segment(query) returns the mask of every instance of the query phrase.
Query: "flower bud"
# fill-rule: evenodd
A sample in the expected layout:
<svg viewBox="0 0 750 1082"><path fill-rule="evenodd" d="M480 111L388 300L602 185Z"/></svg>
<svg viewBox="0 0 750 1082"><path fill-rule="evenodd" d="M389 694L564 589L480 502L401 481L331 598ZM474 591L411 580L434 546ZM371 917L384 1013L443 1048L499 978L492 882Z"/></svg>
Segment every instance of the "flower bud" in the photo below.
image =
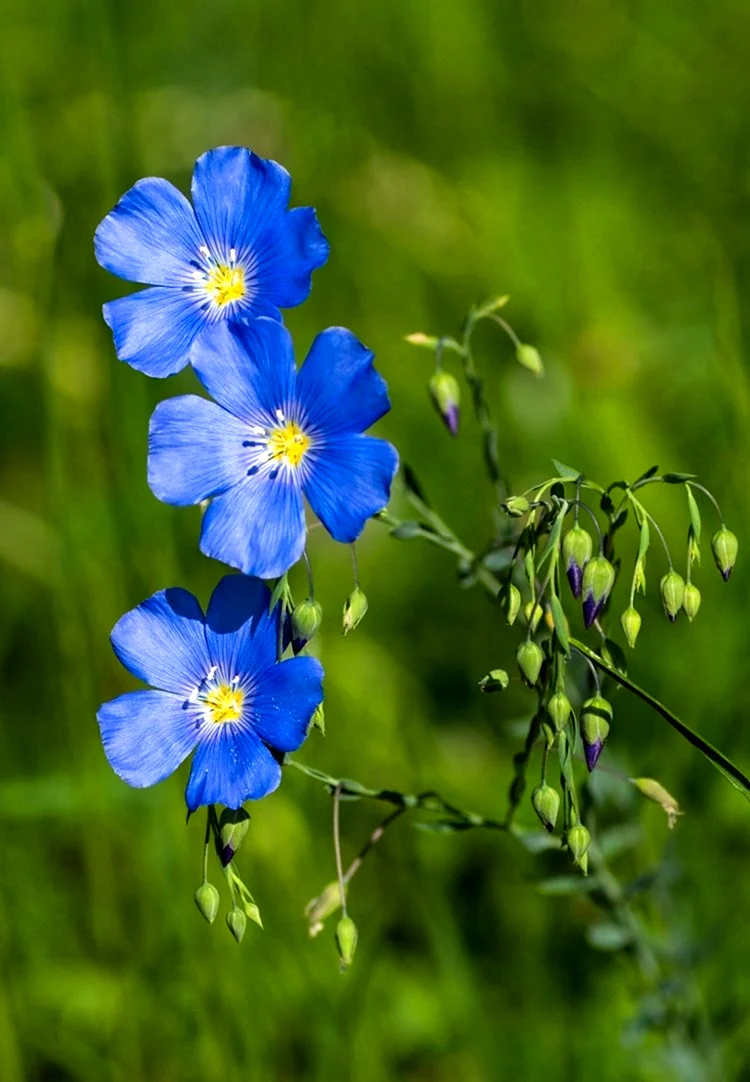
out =
<svg viewBox="0 0 750 1082"><path fill-rule="evenodd" d="M574 597L580 598L584 570L591 557L592 551L592 539L587 531L576 524L566 534L563 540L562 552L565 569L569 584Z"/></svg>
<svg viewBox="0 0 750 1082"><path fill-rule="evenodd" d="M738 550L738 542L736 536L723 525L712 539L712 550L716 564L725 581L729 578L736 561Z"/></svg>
<svg viewBox="0 0 750 1082"><path fill-rule="evenodd" d="M322 608L318 602L308 598L295 606L291 616L292 638L292 648L295 655L299 654L306 644L313 638L320 626L322 618Z"/></svg>
<svg viewBox="0 0 750 1082"><path fill-rule="evenodd" d="M239 908L235 906L227 915L226 919L228 928L235 939L240 944L245 933L247 920L244 912Z"/></svg>
<svg viewBox="0 0 750 1082"><path fill-rule="evenodd" d="M206 880L197 888L194 898L197 907L208 923L212 924L218 912L220 901L220 897L218 889Z"/></svg>
<svg viewBox="0 0 750 1082"><path fill-rule="evenodd" d="M679 573L672 569L663 576L660 582L660 591L665 612L670 620L674 622L683 604L685 593L685 585L684 581Z"/></svg>
<svg viewBox="0 0 750 1082"><path fill-rule="evenodd" d="M515 621L519 611L521 602L521 594L518 588L514 584L510 584L508 588L505 600L505 607L506 619L509 626L512 626Z"/></svg>
<svg viewBox="0 0 750 1082"><path fill-rule="evenodd" d="M359 624L367 611L368 605L367 597L357 585L353 591L346 600L343 613L343 633L346 635L355 629Z"/></svg>
<svg viewBox="0 0 750 1082"><path fill-rule="evenodd" d="M547 705L547 711L553 723L556 732L561 732L566 726L572 710L570 702L564 692L559 691L552 695Z"/></svg>
<svg viewBox="0 0 750 1082"><path fill-rule="evenodd" d="M598 616L610 593L615 581L615 572L611 563L604 556L600 555L591 559L585 567L582 584L584 625L587 629L591 627Z"/></svg>
<svg viewBox="0 0 750 1082"><path fill-rule="evenodd" d="M544 376L544 366L538 351L535 347L527 344L520 344L516 350L516 358L521 365L529 370L538 377Z"/></svg>
<svg viewBox="0 0 750 1082"><path fill-rule="evenodd" d="M533 687L538 679L543 661L543 652L540 646L531 639L521 644L517 652L517 661L522 677L529 686Z"/></svg>
<svg viewBox="0 0 750 1082"><path fill-rule="evenodd" d="M341 906L341 893L339 881L335 880L326 885L320 895L310 901L305 908L304 913L309 922L309 934L311 938L319 934L323 929L325 920L335 912Z"/></svg>
<svg viewBox="0 0 750 1082"><path fill-rule="evenodd" d="M694 619L698 612L701 602L701 595L699 589L692 583L686 583L684 591L683 608L690 622Z"/></svg>
<svg viewBox="0 0 750 1082"><path fill-rule="evenodd" d="M554 829L560 805L560 797L556 790L544 782L532 792L532 805L544 828L551 833Z"/></svg>
<svg viewBox="0 0 750 1082"><path fill-rule="evenodd" d="M242 843L249 827L250 815L243 807L235 810L225 808L222 812L219 823L220 833L220 858L222 866L226 867L231 861Z"/></svg>
<svg viewBox="0 0 750 1082"><path fill-rule="evenodd" d="M567 844L576 864L581 865L584 857L589 847L591 839L590 834L586 827L579 823L577 823L568 830L566 837Z"/></svg>
<svg viewBox="0 0 750 1082"><path fill-rule="evenodd" d="M502 505L504 511L512 517L521 517L529 512L530 506L528 499L523 496L510 496Z"/></svg>
<svg viewBox="0 0 750 1082"><path fill-rule="evenodd" d="M460 411L460 388L458 382L452 374L441 370L434 373L429 383L429 392L433 402L446 427L452 436L458 435Z"/></svg>
<svg viewBox="0 0 750 1082"><path fill-rule="evenodd" d="M631 648L634 648L641 626L641 617L638 611L632 605L621 615L621 624L628 643Z"/></svg>
<svg viewBox="0 0 750 1082"><path fill-rule="evenodd" d="M586 761L589 771L593 770L598 760L610 730L610 724L613 714L611 705L600 695L596 695L582 704L580 716L580 726Z"/></svg>
<svg viewBox="0 0 750 1082"><path fill-rule="evenodd" d="M491 671L479 681L479 687L482 692L488 693L505 690L509 684L509 677L507 672L501 669L496 669Z"/></svg>
<svg viewBox="0 0 750 1082"><path fill-rule="evenodd" d="M350 917L346 915L341 917L337 926L335 936L339 955L341 972L345 972L351 964L355 953L358 937L356 925Z"/></svg>
<svg viewBox="0 0 750 1082"><path fill-rule="evenodd" d="M532 633L535 632L540 620L543 615L543 609L539 604L533 601L528 601L524 608L524 615L526 622L530 625Z"/></svg>
<svg viewBox="0 0 750 1082"><path fill-rule="evenodd" d="M633 785L647 798L660 805L667 815L669 829L673 829L679 816L683 814L676 799L655 779L644 777L640 778L629 778Z"/></svg>

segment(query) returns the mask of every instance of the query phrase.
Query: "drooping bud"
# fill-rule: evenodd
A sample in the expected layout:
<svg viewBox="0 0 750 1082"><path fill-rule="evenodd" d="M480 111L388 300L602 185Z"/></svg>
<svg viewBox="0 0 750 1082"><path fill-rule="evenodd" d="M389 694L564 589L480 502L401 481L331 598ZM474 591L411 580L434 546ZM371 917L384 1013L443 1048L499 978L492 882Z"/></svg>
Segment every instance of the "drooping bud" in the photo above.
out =
<svg viewBox="0 0 750 1082"><path fill-rule="evenodd" d="M564 692L559 691L552 695L547 705L547 711L553 723L556 732L562 732L567 724L572 708L569 700Z"/></svg>
<svg viewBox="0 0 750 1082"><path fill-rule="evenodd" d="M519 363L534 374L535 376L540 377L544 375L544 367L539 353L535 347L527 344L520 344L516 350L516 357Z"/></svg>
<svg viewBox="0 0 750 1082"><path fill-rule="evenodd" d="M243 807L235 810L226 808L222 811L219 823L220 833L220 858L222 866L226 867L231 861L242 843L249 827L250 815Z"/></svg>
<svg viewBox="0 0 750 1082"><path fill-rule="evenodd" d="M194 898L197 907L208 923L212 924L216 917L220 903L220 897L218 889L206 880L197 888Z"/></svg>
<svg viewBox="0 0 750 1082"><path fill-rule="evenodd" d="M239 907L234 907L227 915L226 919L228 928L235 939L240 944L245 933L247 920L244 912Z"/></svg>
<svg viewBox="0 0 750 1082"><path fill-rule="evenodd" d="M680 574L671 568L668 573L663 576L660 582L660 591L664 609L670 621L674 622L683 604L685 593L685 583Z"/></svg>
<svg viewBox="0 0 750 1082"><path fill-rule="evenodd" d="M712 551L717 566L726 582L729 578L736 561L738 550L738 542L736 536L723 525L712 539Z"/></svg>
<svg viewBox="0 0 750 1082"><path fill-rule="evenodd" d="M587 531L576 524L566 534L563 540L562 554L566 573L570 587L574 597L579 598L581 594L583 575L592 553L592 539Z"/></svg>
<svg viewBox="0 0 750 1082"><path fill-rule="evenodd" d="M505 690L509 684L509 677L507 671L500 669L496 669L491 671L479 681L479 686L481 691L487 693L495 692Z"/></svg>
<svg viewBox="0 0 750 1082"><path fill-rule="evenodd" d="M530 506L528 499L523 496L510 496L502 505L504 511L512 517L521 517L529 512Z"/></svg>
<svg viewBox="0 0 750 1082"><path fill-rule="evenodd" d="M335 935L339 956L341 973L345 972L351 964L355 953L358 937L356 925L350 917L346 915L341 917L337 926Z"/></svg>
<svg viewBox="0 0 750 1082"><path fill-rule="evenodd" d="M532 792L532 805L540 821L547 831L551 833L554 829L560 805L560 797L556 790L547 784L543 783Z"/></svg>
<svg viewBox="0 0 750 1082"><path fill-rule="evenodd" d="M359 586L356 586L345 602L343 614L343 633L346 635L355 629L360 623L367 611L368 605L368 601L366 596Z"/></svg>
<svg viewBox="0 0 750 1082"><path fill-rule="evenodd" d="M589 847L591 840L590 834L587 828L583 824L577 823L568 830L566 837L567 844L576 864L581 865L582 861Z"/></svg>
<svg viewBox="0 0 750 1082"><path fill-rule="evenodd" d="M533 601L528 601L524 608L524 616L528 625L530 625L532 633L535 632L540 620L543 615L543 609L539 604Z"/></svg>
<svg viewBox="0 0 750 1082"><path fill-rule="evenodd" d="M610 593L615 581L615 571L611 563L604 556L600 555L589 560L584 571L582 584L584 626L589 629L598 616Z"/></svg>
<svg viewBox="0 0 750 1082"><path fill-rule="evenodd" d="M339 881L335 880L326 885L320 895L310 901L305 908L304 913L309 922L309 937L315 937L324 928L324 921L335 912L341 906L341 893Z"/></svg>
<svg viewBox="0 0 750 1082"><path fill-rule="evenodd" d="M455 437L458 433L460 413L460 386L454 376L447 372L441 370L434 373L429 382L429 392L432 400L440 416L451 435Z"/></svg>
<svg viewBox="0 0 750 1082"><path fill-rule="evenodd" d="M694 619L699 610L701 602L701 595L699 589L692 583L686 583L683 602L683 608L690 622Z"/></svg>
<svg viewBox="0 0 750 1082"><path fill-rule="evenodd" d="M528 640L521 644L517 652L517 661L522 677L531 688L535 685L539 676L543 660L543 652L540 646L533 640Z"/></svg>
<svg viewBox="0 0 750 1082"><path fill-rule="evenodd" d="M589 771L593 770L598 760L610 730L610 724L613 714L612 708L608 701L600 695L596 695L582 704L580 718L581 733L586 761Z"/></svg>
<svg viewBox="0 0 750 1082"><path fill-rule="evenodd" d="M518 588L514 584L510 584L507 591L505 601L505 607L506 619L509 626L512 626L516 619L521 605L521 594Z"/></svg>
<svg viewBox="0 0 750 1082"><path fill-rule="evenodd" d="M638 611L632 605L624 611L621 617L621 624L628 643L631 648L634 648L641 626L641 617Z"/></svg>
<svg viewBox="0 0 750 1082"><path fill-rule="evenodd" d="M673 829L679 816L683 814L676 799L655 779L644 777L640 778L630 778L631 783L647 798L660 805L667 815L669 828Z"/></svg>
<svg viewBox="0 0 750 1082"><path fill-rule="evenodd" d="M322 609L319 603L309 598L302 601L294 607L291 617L292 635L292 648L295 655L299 654L306 644L313 638L320 626L322 619Z"/></svg>

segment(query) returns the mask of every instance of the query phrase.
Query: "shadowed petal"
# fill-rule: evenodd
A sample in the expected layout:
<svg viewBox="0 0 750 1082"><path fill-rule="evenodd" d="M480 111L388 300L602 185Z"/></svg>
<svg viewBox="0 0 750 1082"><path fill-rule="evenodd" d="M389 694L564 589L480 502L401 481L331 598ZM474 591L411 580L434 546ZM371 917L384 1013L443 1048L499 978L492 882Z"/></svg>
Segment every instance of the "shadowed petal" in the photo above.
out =
<svg viewBox="0 0 750 1082"><path fill-rule="evenodd" d="M250 729L240 725L207 723L203 728L193 761L185 796L187 805L191 812L203 805L215 803L236 809L249 799L259 799L277 788L281 779L281 767L268 749Z"/></svg>
<svg viewBox="0 0 750 1082"><path fill-rule="evenodd" d="M292 658L274 665L260 675L250 701L251 723L254 731L270 746L282 752L294 751L303 743L313 712L323 699L323 667L317 659L308 656Z"/></svg>
<svg viewBox="0 0 750 1082"><path fill-rule="evenodd" d="M120 618L111 634L112 645L119 660L132 673L144 682L162 690L186 695L199 684L210 668L210 661L206 646L204 616L196 598L186 590L179 588L168 588L157 593Z"/></svg>
<svg viewBox="0 0 750 1082"><path fill-rule="evenodd" d="M309 464L304 482L304 493L313 510L335 540L348 543L356 540L369 517L386 507L390 494L390 487L398 465L398 456L391 444L379 439L363 435L340 435L328 439L308 455Z"/></svg>
<svg viewBox="0 0 750 1082"><path fill-rule="evenodd" d="M128 693L102 705L97 715L105 754L115 772L131 786L141 788L156 784L174 772L195 747L202 721L199 712L179 696L160 691L145 690Z"/></svg>
<svg viewBox="0 0 750 1082"><path fill-rule="evenodd" d="M156 286L106 303L103 307L104 320L112 330L118 358L138 370L150 376L163 378L182 370L189 361L189 351L195 337L206 323L205 306L191 289Z"/></svg>
<svg viewBox="0 0 750 1082"><path fill-rule="evenodd" d="M236 675L255 674L274 664L276 660L278 625L280 606L276 608L273 615L269 613L270 591L260 579L241 574L234 574L223 577L214 590L206 613L206 640L213 662L218 665L225 679L230 680Z"/></svg>
<svg viewBox="0 0 750 1082"><path fill-rule="evenodd" d="M298 375L297 384L297 395L306 420L315 428L330 434L363 432L391 408L386 383L373 367L374 355L348 329L332 326L317 336Z"/></svg>

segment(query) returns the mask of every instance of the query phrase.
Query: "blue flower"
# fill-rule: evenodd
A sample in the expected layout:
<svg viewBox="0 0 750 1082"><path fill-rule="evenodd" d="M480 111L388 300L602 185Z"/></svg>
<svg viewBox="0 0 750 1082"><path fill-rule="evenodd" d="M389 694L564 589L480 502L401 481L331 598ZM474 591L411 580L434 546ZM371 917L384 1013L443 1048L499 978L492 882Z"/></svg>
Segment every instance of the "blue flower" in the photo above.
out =
<svg viewBox="0 0 750 1082"><path fill-rule="evenodd" d="M153 492L161 501L182 506L212 500L203 517L200 547L205 554L263 579L283 575L303 554L306 538L303 498L336 541L354 542L368 518L386 506L399 457L391 444L362 433L390 408L386 384L373 367L373 356L348 329L330 328L317 336L301 369L296 372L291 337L283 325L261 318L248 326L219 324L202 334L194 347L193 364L199 378L216 402L192 395L168 399L157 406L150 423L148 477Z"/></svg>
<svg viewBox="0 0 750 1082"><path fill-rule="evenodd" d="M245 800L263 798L280 784L280 754L297 749L303 743L313 712L322 700L322 667L316 659L302 656L277 663L277 640L280 608L269 614L270 592L259 580L231 574L218 582L205 616L193 594L177 587L159 592L120 619L111 633L114 650L125 668L156 690L133 691L103 705L97 715L106 756L116 773L131 786L147 787L167 778L195 751L185 797L190 812L205 804L219 803L236 810Z"/></svg>
<svg viewBox="0 0 750 1082"><path fill-rule="evenodd" d="M100 224L95 233L95 257L104 268L122 278L154 287L104 304L104 319L112 330L118 357L149 376L166 377L181 370L189 362L191 346L202 328L220 321L248 321L262 316L281 321L280 309L300 305L310 293L312 271L325 263L329 248L312 207L289 209L290 177L285 168L242 147L221 147L204 153L196 162L192 182L193 207L176 187L160 177L138 180Z"/></svg>

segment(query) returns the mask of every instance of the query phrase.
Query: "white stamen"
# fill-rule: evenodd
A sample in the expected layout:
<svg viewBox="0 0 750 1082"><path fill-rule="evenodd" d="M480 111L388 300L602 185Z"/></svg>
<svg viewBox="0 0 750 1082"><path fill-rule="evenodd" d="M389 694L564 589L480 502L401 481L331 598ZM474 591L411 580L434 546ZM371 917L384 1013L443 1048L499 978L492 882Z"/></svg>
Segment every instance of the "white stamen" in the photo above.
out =
<svg viewBox="0 0 750 1082"><path fill-rule="evenodd" d="M199 252L208 260L210 259L210 253L209 248L205 245L201 245L199 248Z"/></svg>
<svg viewBox="0 0 750 1082"><path fill-rule="evenodd" d="M229 260L232 265L236 262L236 248L230 248L229 253Z"/></svg>
<svg viewBox="0 0 750 1082"><path fill-rule="evenodd" d="M249 428L251 434L265 437L267 434L267 430L261 426L255 425L250 425Z"/></svg>
<svg viewBox="0 0 750 1082"><path fill-rule="evenodd" d="M194 687L190 694L188 701L194 703L198 701L199 695L199 691L198 687Z"/></svg>
<svg viewBox="0 0 750 1082"><path fill-rule="evenodd" d="M218 666L214 665L210 669L206 676L206 680L212 680L218 670Z"/></svg>
<svg viewBox="0 0 750 1082"><path fill-rule="evenodd" d="M284 422L285 418L283 411L280 409L275 410L275 414L279 422Z"/></svg>

